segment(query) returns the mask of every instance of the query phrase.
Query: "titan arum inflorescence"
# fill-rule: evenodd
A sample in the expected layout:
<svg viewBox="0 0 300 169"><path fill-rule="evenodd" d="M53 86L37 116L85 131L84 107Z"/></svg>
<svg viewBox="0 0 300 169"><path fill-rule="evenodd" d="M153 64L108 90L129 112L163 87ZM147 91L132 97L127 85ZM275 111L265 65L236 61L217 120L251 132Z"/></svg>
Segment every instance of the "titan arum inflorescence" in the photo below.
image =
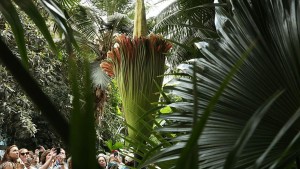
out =
<svg viewBox="0 0 300 169"><path fill-rule="evenodd" d="M139 133L141 133L145 136L150 136L151 130L144 125L152 126L154 118L153 114L146 112L155 107L151 103L159 101L159 89L162 85L166 56L167 53L171 47L170 43L163 39L163 37L155 34L146 35L147 31L144 4L143 0L137 0L134 30L134 37L132 38L122 34L116 38L117 47L115 47L107 53L107 59L101 63L102 69L110 76L116 79L120 94L123 104L126 121L130 127L128 128L129 138L135 140L140 139Z"/></svg>

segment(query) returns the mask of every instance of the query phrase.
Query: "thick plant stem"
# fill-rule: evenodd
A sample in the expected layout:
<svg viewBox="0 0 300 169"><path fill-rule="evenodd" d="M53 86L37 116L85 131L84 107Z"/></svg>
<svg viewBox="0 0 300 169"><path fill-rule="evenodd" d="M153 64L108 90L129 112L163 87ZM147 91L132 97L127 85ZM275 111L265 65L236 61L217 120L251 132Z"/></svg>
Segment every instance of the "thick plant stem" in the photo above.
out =
<svg viewBox="0 0 300 169"><path fill-rule="evenodd" d="M134 25L133 37L139 37L137 38L144 36L144 37L147 36L147 31L146 15L145 11L144 0L136 0L135 12Z"/></svg>

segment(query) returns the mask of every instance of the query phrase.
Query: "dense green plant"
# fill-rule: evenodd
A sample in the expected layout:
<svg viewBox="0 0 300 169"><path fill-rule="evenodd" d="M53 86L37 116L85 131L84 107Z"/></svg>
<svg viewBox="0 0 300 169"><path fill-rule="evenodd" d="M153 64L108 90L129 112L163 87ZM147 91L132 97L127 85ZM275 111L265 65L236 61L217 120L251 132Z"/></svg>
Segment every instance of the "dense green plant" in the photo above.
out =
<svg viewBox="0 0 300 169"><path fill-rule="evenodd" d="M9 72L4 67L0 66L1 70L0 76L1 82L1 89L0 93L4 93L0 99L1 104L0 109L1 113L1 134L3 139L6 139L6 144L16 144L22 147L26 147L32 149L36 149L37 145L42 144L47 147L54 145L62 145L62 142L52 129L49 130L49 125L40 112L32 103L30 99L28 98ZM69 113L71 105L68 95L70 91L64 74L67 74L66 68L60 60L46 47L47 45L45 40L33 24L24 14L20 13L24 27L26 27L25 40L27 46L28 54L29 71L35 76L39 84L54 102L67 119L70 115ZM7 23L1 14L0 18L4 27L0 27L2 38L14 53L18 53L12 31Z"/></svg>
<svg viewBox="0 0 300 169"><path fill-rule="evenodd" d="M124 142L122 138L121 137L125 135L126 135L127 131L125 127L124 119L121 107L122 107L121 101L118 92L119 92L116 86L115 82L113 82L109 84L106 92L108 93L107 98L103 112L100 117L99 121L99 125L96 125L96 131L98 139L98 150L104 149L109 152L109 149L105 143L105 141L110 140L114 142Z"/></svg>
<svg viewBox="0 0 300 169"><path fill-rule="evenodd" d="M162 144L158 145L148 140L148 145L139 144L139 150L144 152L144 161L138 161L144 166L152 163L163 164L168 164L163 168L296 168L299 152L299 83L299 58L300 54L299 43L299 2L295 0L286 1L260 0L252 0L248 1L238 0L232 2L233 15L229 14L223 9L217 8L216 29L221 39L214 41L210 40L199 44L205 58L193 61L179 68L188 76L174 80L174 86L167 86L166 89L181 97L183 101L167 105L172 108L173 113L161 116L166 122L164 127L152 132ZM70 66L73 71L72 77L74 97L74 117L72 125L72 143L80 148L71 150L74 156L75 168L87 168L86 164L93 164L92 156L82 157L81 153L94 155L94 132L92 124L94 120L91 116L92 101L89 71L86 71L85 88L83 94L85 103L81 109L80 95L76 77L77 71L74 66ZM2 64L6 65L51 123L54 124L54 120L63 119L55 107L36 84L3 41L1 39L0 44ZM68 125L62 120L60 126L56 128L66 142L68 143ZM87 146L83 148L79 144L85 142ZM1 6L6 2L11 1L0 1ZM20 68L21 72L15 71L16 67ZM11 25L17 26L18 24L10 22ZM165 98L166 104L171 100ZM65 130L59 131L62 126ZM71 57L72 52L68 51ZM22 77L26 77L26 82Z"/></svg>
<svg viewBox="0 0 300 169"><path fill-rule="evenodd" d="M100 64L101 68L110 76L116 79L123 105L126 123L128 124L128 139L130 143L143 140L142 134L147 138L151 133L155 115L147 112L147 111L155 107L150 103L158 101L159 97L158 91L161 87L163 78L160 76L164 73L165 58L169 49L171 48L171 44L166 41L160 36L152 34L148 35L148 31L146 21L146 15L145 11L144 0L137 0L135 6L135 13L133 34L133 38L123 34L116 37L117 46L111 49L107 54L107 59Z"/></svg>
<svg viewBox="0 0 300 169"><path fill-rule="evenodd" d="M174 112L160 117L173 123L168 123L157 131L165 133L177 133L177 137L168 141L174 145L168 148L162 148L163 144L150 150L145 164L169 162L169 168L299 168L299 118L300 114L299 107L299 62L300 51L299 46L299 24L297 17L300 11L299 1L282 1L262 0L241 1L232 1L232 15L221 8L216 8L216 29L221 39L214 41L209 41L198 43L205 58L193 60L180 66L179 70L188 76L176 79L165 89L183 98L182 102L173 103L169 105Z"/></svg>
<svg viewBox="0 0 300 169"><path fill-rule="evenodd" d="M18 46L18 50L22 59L22 65L17 57L0 38L0 46L1 54L0 56L1 62L12 74L20 85L46 118L60 136L67 146L70 146L74 167L75 168L88 168L92 169L96 167L95 150L95 132L94 123L90 123L94 121L93 110L91 91L90 71L87 62L84 62L83 71L79 71L83 74L83 80L78 80L78 70L76 67L76 56L72 47L73 46L78 49L77 45L72 34L72 31L66 21L65 13L63 12L64 8L54 1L50 0L45 0L39 1L44 5L43 8L37 8L36 4L31 0L15 1L16 5L29 16L43 35L54 53L59 55L56 45L55 45L44 19L40 13L45 10L52 15L55 21L64 34L65 46L69 64L70 79L72 86L73 103L70 125L53 103L53 102L41 89L36 81L28 71L28 60L26 46L24 39L24 30L16 9L12 1L9 0L5 1L0 1L0 10L11 27ZM84 82L84 85L79 85L80 81ZM63 2L68 2L71 0L66 0ZM90 145L86 147L80 145ZM84 102L80 102L80 100L84 100ZM81 155L85 153L85 157Z"/></svg>
<svg viewBox="0 0 300 169"><path fill-rule="evenodd" d="M100 61L106 58L106 53L111 49L115 42L114 39L116 34L122 33L126 33L130 34L132 32L128 32L132 26L132 21L125 15L117 12L111 15L106 11L104 11L91 4L88 5L84 5L78 6L77 11L71 18L70 22L75 32L75 37L79 44L82 53L87 56L92 63L92 70L93 85L96 98L95 97L96 109L95 114L96 120L97 144L97 148L100 149L107 148L104 142L110 139L114 141L121 141L119 134L124 134L126 133L123 115L120 110L121 106L121 100L120 100L117 88L114 82L111 82L107 75L100 69Z"/></svg>
<svg viewBox="0 0 300 169"><path fill-rule="evenodd" d="M112 152L113 150L117 150L123 148L124 146L125 145L121 142L115 142L114 144L112 140L109 140L105 142L110 151L108 152Z"/></svg>

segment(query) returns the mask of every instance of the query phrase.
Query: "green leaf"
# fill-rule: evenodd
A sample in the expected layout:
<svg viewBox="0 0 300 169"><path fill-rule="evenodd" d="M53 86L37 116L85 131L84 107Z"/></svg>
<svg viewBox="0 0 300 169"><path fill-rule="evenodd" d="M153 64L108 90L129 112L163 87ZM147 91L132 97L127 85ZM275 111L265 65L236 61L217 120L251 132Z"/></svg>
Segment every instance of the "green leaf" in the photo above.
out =
<svg viewBox="0 0 300 169"><path fill-rule="evenodd" d="M69 125L62 113L58 111L56 107L49 98L42 90L37 82L31 75L24 67L19 60L12 52L0 38L0 51L2 52L0 56L1 61L12 74L16 80L38 108L40 109L43 115L50 123L60 136L64 142L68 145L69 143Z"/></svg>
<svg viewBox="0 0 300 169"><path fill-rule="evenodd" d="M58 52L47 26L45 22L45 20L40 13L33 2L31 1L33 0L21 0L23 1L18 0L14 0L15 3L30 17L39 29L44 36L53 52L55 52L58 56Z"/></svg>
<svg viewBox="0 0 300 169"><path fill-rule="evenodd" d="M261 166L266 157L275 146L282 138L292 125L294 125L298 120L300 116L300 107L290 118L286 123L281 129L272 141L268 147L262 155L257 159L255 163L254 168L259 169L257 168L261 168Z"/></svg>
<svg viewBox="0 0 300 169"><path fill-rule="evenodd" d="M192 134L186 146L183 150L179 159L177 162L176 169L192 167L195 167L195 164L198 164L198 158L197 161L192 162L193 158L190 158L191 153L189 152L194 152L192 151L198 148L196 147L198 139L202 133L209 117L215 106L219 98L226 87L229 83L230 81L249 55L249 54L253 49L256 43L252 43L241 57L230 71L226 77L223 81L218 90L214 95L214 96L209 103L207 107L204 111L203 115L198 122L194 121L195 125L193 127L194 132ZM189 161L191 162L186 162Z"/></svg>
<svg viewBox="0 0 300 169"><path fill-rule="evenodd" d="M172 112L172 109L168 106L167 106L163 108L159 111L164 114L164 113L168 113Z"/></svg>
<svg viewBox="0 0 300 169"><path fill-rule="evenodd" d="M268 111L269 109L276 100L283 92L284 91L279 91L281 92L277 92L266 101L253 115L248 121L246 125L236 143L233 149L229 154L226 160L224 167L224 169L229 169L234 168L234 166L235 162L240 155L242 151L246 145L256 129L258 125L264 116Z"/></svg>
<svg viewBox="0 0 300 169"><path fill-rule="evenodd" d="M287 147L282 153L281 155L274 163L270 168L270 169L274 169L279 168L279 166L285 162L289 157L288 155L294 151L295 151L299 150L300 146L299 144L300 142L300 132L298 132L298 133L290 143Z"/></svg>
<svg viewBox="0 0 300 169"><path fill-rule="evenodd" d="M106 146L108 147L111 152L113 149L113 144L111 139L106 141L105 142Z"/></svg>
<svg viewBox="0 0 300 169"><path fill-rule="evenodd" d="M96 134L94 124L95 121L93 109L93 105L92 84L90 77L89 63L86 60L84 63L84 74L83 78L84 86L81 90L77 77L77 73L79 73L76 66L75 61L71 58L69 59L70 71L70 77L72 85L71 84L72 89L72 93L74 97L73 100L73 108L71 116L71 147L72 161L74 165L77 169L85 169L87 168L92 169L96 169L96 158L95 160L96 154L95 146ZM83 97L80 96L82 90ZM83 103L79 100L84 100L84 105ZM81 146L85 144L89 146ZM82 154L86 154L83 157Z"/></svg>
<svg viewBox="0 0 300 169"><path fill-rule="evenodd" d="M14 34L18 48L19 51L22 58L22 63L27 70L28 68L28 60L25 42L24 35L24 30L18 14L14 6L10 0L4 0L0 1L0 10L4 16L7 21L10 25Z"/></svg>
<svg viewBox="0 0 300 169"><path fill-rule="evenodd" d="M119 142L116 142L113 146L114 150L120 149L124 147L123 143Z"/></svg>
<svg viewBox="0 0 300 169"><path fill-rule="evenodd" d="M57 3L51 0L41 0L41 2L44 6L48 13L53 16L60 29L64 32L65 37L66 36L67 50L69 54L72 48L71 43L79 52L79 48L75 39L73 35L73 32L67 22L67 19L64 13Z"/></svg>

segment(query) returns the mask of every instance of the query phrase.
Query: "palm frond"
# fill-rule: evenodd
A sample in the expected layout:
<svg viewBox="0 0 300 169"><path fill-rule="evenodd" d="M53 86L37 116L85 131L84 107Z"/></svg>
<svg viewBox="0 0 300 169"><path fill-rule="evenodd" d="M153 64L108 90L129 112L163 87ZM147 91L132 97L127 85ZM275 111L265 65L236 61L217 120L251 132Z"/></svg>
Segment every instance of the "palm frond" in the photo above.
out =
<svg viewBox="0 0 300 169"><path fill-rule="evenodd" d="M66 43L67 45L67 49L68 53L72 53L72 46L69 44L72 44L77 50L78 48L78 46L74 38L72 29L71 28L68 24L67 21L68 17L65 14L64 10L59 4L52 0L42 0L41 3L46 11L53 17L56 23L60 29L64 34L66 37L68 43Z"/></svg>
<svg viewBox="0 0 300 169"><path fill-rule="evenodd" d="M157 22L152 31L158 33L162 33L166 37L185 45L192 46L191 42L204 40L208 38L212 39L218 37L214 25L214 6L223 4L213 4L213 1L191 1L187 2L179 0L172 3L159 14L157 18ZM189 59L191 59L191 55L188 54L184 55L182 54L187 52L179 46L174 45L173 50L174 56L167 60L175 66L180 63ZM192 56L194 58L198 56Z"/></svg>
<svg viewBox="0 0 300 169"><path fill-rule="evenodd" d="M72 16L72 25L73 29L77 31L77 39L81 39L83 42L90 42L93 44L102 46L102 50L106 53L112 47L113 43L112 41L114 37L113 33L128 33L128 31L131 31L132 25L132 21L125 15L117 13L116 14L107 16L107 13L99 9L94 6L79 6L76 14ZM81 44L87 44L83 43Z"/></svg>
<svg viewBox="0 0 300 169"><path fill-rule="evenodd" d="M56 2L60 4L61 4L61 6L65 9L69 9L70 10L78 5L80 1L78 0L57 0Z"/></svg>
<svg viewBox="0 0 300 169"><path fill-rule="evenodd" d="M86 168L95 169L96 167L96 161L95 156L96 152L95 148L96 138L96 133L94 123L95 119L93 110L94 106L93 103L92 86L90 66L88 60L84 60L84 72L79 72L84 74L83 78L84 84L82 90L77 79L79 71L74 61L70 57L69 61L70 69L70 77L73 97L75 98L71 101L73 102L73 106L71 120L70 141L72 157L72 161L74 168L78 168L82 169ZM83 157L81 157L83 152L90 152ZM91 146L81 146L86 143ZM84 100L85 102L83 103L79 100ZM83 160L87 163L82 163ZM82 93L79 91L83 91Z"/></svg>
<svg viewBox="0 0 300 169"><path fill-rule="evenodd" d="M75 37L78 43L81 44L82 49L86 50L88 53L92 53L95 57L97 61L92 63L92 76L93 82L95 86L101 86L103 89L107 86L109 79L107 75L100 69L100 61L106 58L107 52L113 47L114 43L114 38L116 33L125 33L130 34L132 27L132 21L125 15L117 13L107 16L106 12L94 6L78 6L77 12L71 18L70 22L75 33Z"/></svg>
<svg viewBox="0 0 300 169"><path fill-rule="evenodd" d="M299 132L300 66L300 50L298 46L300 41L298 16L300 12L300 3L294 0L288 1L274 1L270 0L256 1L232 0L233 16L220 7L216 7L216 28L221 40L215 41L207 41L207 43L198 43L205 58L196 60L189 64L181 65L178 69L190 76L175 79L172 84L164 89L182 98L182 102L173 103L169 105L174 113L162 116L160 118L173 121L158 131L177 133L177 138L171 140L174 145L150 157L144 164L165 162L178 159L188 142L196 131L193 127L195 114L201 120L207 107L211 104L212 99L227 75L235 64L254 42L255 46L248 54L247 58L220 96L210 115L202 133L197 139L197 150L192 150L198 152L198 168L223 168L225 164L233 168L265 168L274 167L285 168L296 161L299 155ZM259 124L253 119L259 119ZM197 63L194 69L193 62ZM196 145L190 145L189 148L193 147ZM195 105L197 111L194 113Z"/></svg>
<svg viewBox="0 0 300 169"><path fill-rule="evenodd" d="M29 0L25 1L15 1L16 4L30 17L39 29L44 36L47 41L49 45L52 50L53 51L54 51L57 56L58 54L58 52L53 40L53 39L49 31L44 19L40 13L40 12L33 2Z"/></svg>
<svg viewBox="0 0 300 169"><path fill-rule="evenodd" d="M93 41L96 37L99 38L98 31L103 28L105 22L102 17L105 16L104 12L96 8L82 6L78 6L77 12L73 15L71 20L73 29L77 30L80 33L84 35L83 38L92 40Z"/></svg>
<svg viewBox="0 0 300 169"><path fill-rule="evenodd" d="M10 24L15 37L17 46L18 46L19 50L22 60L22 62L26 69L28 69L28 60L24 36L24 30L22 25L18 14L12 2L10 1L1 1L0 4L0 10L3 15L6 19L9 24Z"/></svg>
<svg viewBox="0 0 300 169"><path fill-rule="evenodd" d="M214 6L212 2L208 3L204 3L200 1L196 1L201 3L197 4L193 4L196 5L189 8L180 6L180 1L174 1L159 14L157 18L157 23L153 29L153 31L158 32L168 32L169 29L173 31L172 26L177 26L181 24L185 25L187 27L197 26L197 28L203 27L203 29L207 29L209 31L213 31L215 30L214 25ZM205 16L198 16L199 14L203 14Z"/></svg>

